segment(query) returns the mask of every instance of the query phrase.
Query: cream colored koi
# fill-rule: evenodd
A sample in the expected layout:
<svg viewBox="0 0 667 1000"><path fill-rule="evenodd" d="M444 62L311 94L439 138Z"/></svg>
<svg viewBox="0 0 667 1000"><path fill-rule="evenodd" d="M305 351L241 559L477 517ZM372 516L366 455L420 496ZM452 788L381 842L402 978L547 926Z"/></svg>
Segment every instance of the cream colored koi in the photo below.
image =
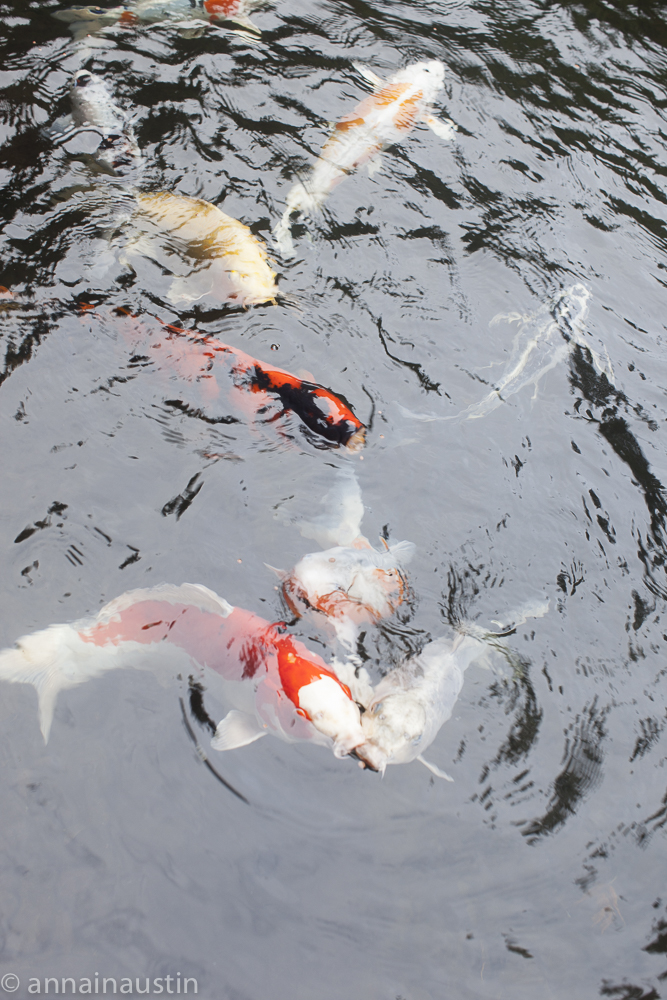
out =
<svg viewBox="0 0 667 1000"><path fill-rule="evenodd" d="M196 301L208 295L221 301L246 306L276 301L278 289L275 283L275 274L268 265L265 247L245 225L204 200L163 192L155 194L138 194L137 199L139 210L133 219L138 235L126 250L126 256L138 254L152 258L175 275L167 297L173 303Z"/></svg>
<svg viewBox="0 0 667 1000"><path fill-rule="evenodd" d="M456 128L453 122L436 119L431 112L431 105L444 84L444 66L438 60L412 64L383 81L366 67L355 67L375 87L375 92L360 103L349 113L339 120L308 177L294 185L289 193L284 214L274 231L277 244L285 257L293 253L290 229L290 216L296 212L308 214L317 211L333 188L361 165L368 164L371 173L371 163L384 148L400 142L417 122L424 122L442 138L451 139Z"/></svg>

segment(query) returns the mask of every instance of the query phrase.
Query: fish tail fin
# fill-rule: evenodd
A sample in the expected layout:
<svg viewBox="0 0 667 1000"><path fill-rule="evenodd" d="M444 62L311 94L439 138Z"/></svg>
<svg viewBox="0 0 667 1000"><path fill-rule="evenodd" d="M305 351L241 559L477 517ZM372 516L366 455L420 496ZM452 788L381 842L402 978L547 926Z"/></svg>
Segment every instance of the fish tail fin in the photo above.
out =
<svg viewBox="0 0 667 1000"><path fill-rule="evenodd" d="M353 60L352 65L357 72L375 89L381 89L385 84L384 80L366 65Z"/></svg>
<svg viewBox="0 0 667 1000"><path fill-rule="evenodd" d="M89 644L82 642L76 629L69 625L53 625L48 628L22 638L17 641L15 648L0 652L0 680L16 683L33 684L38 694L40 728L45 742L48 741L57 696L60 691L76 685L100 673L100 663L89 655L92 650L85 649Z"/></svg>
<svg viewBox="0 0 667 1000"><path fill-rule="evenodd" d="M288 259L294 256L294 246L291 233L291 224L290 220L294 210L289 203L281 219L274 228L273 232L275 245L283 257Z"/></svg>
<svg viewBox="0 0 667 1000"><path fill-rule="evenodd" d="M262 31L247 15L241 14L235 14L230 20L230 22L241 27L246 32L254 34L256 41L258 37L261 37Z"/></svg>
<svg viewBox="0 0 667 1000"><path fill-rule="evenodd" d="M416 759L431 771L434 775L450 782L455 781L450 775L443 771L435 765L425 760L423 756L419 755Z"/></svg>

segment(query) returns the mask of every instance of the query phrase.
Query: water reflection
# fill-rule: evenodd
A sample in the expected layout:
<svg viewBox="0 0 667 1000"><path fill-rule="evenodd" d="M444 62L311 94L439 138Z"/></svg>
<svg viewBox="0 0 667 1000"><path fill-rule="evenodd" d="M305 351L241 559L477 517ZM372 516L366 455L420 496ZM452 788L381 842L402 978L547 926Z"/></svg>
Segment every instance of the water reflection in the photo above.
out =
<svg viewBox="0 0 667 1000"><path fill-rule="evenodd" d="M293 183L316 160L334 121L365 97L353 61L386 78L411 61L437 58L447 67L437 111L460 126L447 151L423 128L386 153L381 175L354 174L312 222L292 225L298 256L278 262L279 286L297 305L235 311L197 302L178 312L168 301L169 275L129 275L114 255L127 235L128 186L95 173L86 147L55 147L41 131L68 110L69 80L83 58L48 7L5 4L0 149L2 282L15 296L0 302L5 449L0 543L5 553L2 647L26 632L91 613L120 592L164 580L201 582L274 621L284 612L265 565L293 566L309 549L294 525L316 510L342 460L338 450L316 448L293 413L266 427L225 403L208 408L192 386L157 375L144 348L131 354L111 322L80 314L82 304L160 316L334 389L370 428L363 460L355 456L369 539L387 532L416 541L409 596L392 618L359 634L356 652L369 670L385 675L463 618L487 626L541 593L551 598L551 613L510 638L522 671L500 678L471 666L455 711L432 748L434 761L456 778L446 786L414 764L389 769L384 781L320 756L260 744L229 760L225 777L254 804L251 811L214 783L181 725L180 694L201 724L202 746L218 709L211 693L160 685L131 671L62 697L57 737L45 752L34 735L34 703L14 689L2 699L7 914L0 922L2 966L20 975L54 974L54 954L80 979L106 959L133 977L180 962L210 993L232 997L364 994L420 1000L448 995L513 999L586 993L624 1000L658 1000L664 984L665 900L656 897L667 812L664 771L665 470L664 466L665 104L663 3L326 3L278 5L255 14L262 40L215 32L184 39L173 26L112 30L85 52L85 68L105 78L120 105L137 111L134 127L147 164L140 190L206 199L268 241ZM603 374L584 347L480 421L410 422L401 412L457 415L488 392L480 380L510 360L511 336L489 322L498 314L535 312L578 281L591 288L588 340L607 346L611 367ZM303 637L327 656L331 638L303 622Z"/></svg>

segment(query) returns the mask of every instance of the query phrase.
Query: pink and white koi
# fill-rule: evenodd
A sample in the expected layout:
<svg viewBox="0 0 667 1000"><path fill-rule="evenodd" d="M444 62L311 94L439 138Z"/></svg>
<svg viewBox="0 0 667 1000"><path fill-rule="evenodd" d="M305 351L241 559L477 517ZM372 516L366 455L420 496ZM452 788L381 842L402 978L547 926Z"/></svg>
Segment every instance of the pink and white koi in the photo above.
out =
<svg viewBox="0 0 667 1000"><path fill-rule="evenodd" d="M167 585L127 592L103 608L95 618L50 627L19 639L15 648L0 652L0 680L32 684L38 692L40 725L44 739L48 741L57 694L116 667L146 667L147 652L157 652L162 669L169 660L182 668L184 653L203 671L205 667L221 679L223 696L233 707L218 726L211 746L221 751L246 745L269 733L289 742L304 741L329 746L337 757L346 756L365 740L358 707L347 688L319 656L269 622L245 610L233 607L205 586L186 584L179 586Z"/></svg>
<svg viewBox="0 0 667 1000"><path fill-rule="evenodd" d="M367 163L372 173L371 161L377 158L382 149L400 142L419 121L425 123L443 139L450 140L457 128L452 121L435 118L430 108L443 86L445 70L441 61L431 60L413 64L399 71L384 81L369 69L355 64L355 68L373 85L376 91L339 120L308 177L294 185L288 194L287 205L281 220L274 229L275 239L284 256L292 256L293 250L290 229L290 216L296 212L308 214L318 210L334 187L360 166Z"/></svg>

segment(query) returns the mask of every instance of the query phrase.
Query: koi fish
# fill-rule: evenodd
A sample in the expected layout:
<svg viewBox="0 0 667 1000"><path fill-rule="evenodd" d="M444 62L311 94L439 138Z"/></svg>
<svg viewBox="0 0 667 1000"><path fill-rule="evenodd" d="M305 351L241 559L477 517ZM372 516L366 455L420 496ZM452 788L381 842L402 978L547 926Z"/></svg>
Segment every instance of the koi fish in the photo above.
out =
<svg viewBox="0 0 667 1000"><path fill-rule="evenodd" d="M178 586L166 585L127 592L103 608L95 618L53 626L18 639L15 648L0 652L0 680L32 684L38 693L40 726L45 742L49 737L58 692L123 666L143 667L148 653L157 653L161 664L170 658L182 664L184 652L201 670L208 669L220 678L224 697L233 706L218 726L211 745L218 750L237 749L270 733L287 742L310 742L330 747L338 758L352 753L366 739L360 724L360 712L348 689L320 657L272 624L250 612L234 607L204 586L187 584Z"/></svg>
<svg viewBox="0 0 667 1000"><path fill-rule="evenodd" d="M342 445L350 452L359 451L365 444L366 428L343 399L324 386L300 378L256 359L242 351L225 344L213 337L163 324L167 333L163 336L147 344L141 341L136 349L150 352L149 357L175 370L190 381L199 382L209 400L218 396L221 390L215 373L223 363L227 365L234 389L243 394L257 397L255 410L264 409L269 393L278 398L285 410L293 410L313 433L336 446ZM145 334L135 323L129 333L135 345L137 331Z"/></svg>
<svg viewBox="0 0 667 1000"><path fill-rule="evenodd" d="M104 79L87 70L78 70L73 77L71 87L72 114L56 121L47 132L50 137L65 141L80 131L93 131L101 135L101 142L93 157L103 168L113 173L123 174L126 168L138 165L142 158L133 130L130 117L114 100Z"/></svg>
<svg viewBox="0 0 667 1000"><path fill-rule="evenodd" d="M204 30L207 24L214 25L223 22L233 22L257 37L261 32L248 16L248 11L259 5L251 0L138 0L123 5L110 8L91 6L77 6L52 13L53 17L68 24L75 40L99 33L105 28L113 25L130 26L168 22L203 22L200 29L182 29L182 33L191 36Z"/></svg>
<svg viewBox="0 0 667 1000"><path fill-rule="evenodd" d="M438 776L450 781L451 777L423 758L422 753L434 740L443 724L449 719L464 682L464 672L473 663L486 660L491 649L495 648L514 665L510 651L500 642L500 637L508 635L528 618L542 617L548 611L548 602L539 602L523 610L510 628L501 633L487 632L469 623L463 623L453 640L441 638L426 645L422 652L388 673L377 685L362 717L362 727L367 735L367 742L356 749L356 756L373 769L384 773L387 764L406 763L417 759Z"/></svg>
<svg viewBox="0 0 667 1000"><path fill-rule="evenodd" d="M137 194L138 209L133 224L140 234L126 249L126 254L140 254L156 260L161 266L175 275L167 297L172 303L197 301L208 294L223 302L229 301L242 306L271 302L275 304L278 293L274 273L268 265L265 247L249 228L204 200L163 192L153 194ZM186 267L182 274L175 274L181 265L178 257Z"/></svg>
<svg viewBox="0 0 667 1000"><path fill-rule="evenodd" d="M382 149L400 142L418 121L425 123L443 139L450 140L457 128L452 121L436 119L431 112L431 105L443 87L445 70L441 62L433 60L413 64L399 71L385 81L365 67L355 64L356 68L376 90L336 123L332 134L307 178L296 183L289 192L285 212L274 230L276 242L284 256L292 256L293 250L290 229L290 216L296 212L308 214L319 210L330 192L347 176L363 164L368 164L372 174L371 162L378 157Z"/></svg>
<svg viewBox="0 0 667 1000"><path fill-rule="evenodd" d="M528 385L533 385L533 400L537 395L538 382L551 370L569 357L577 346L589 351L599 372L604 373L613 383L614 377L612 365L606 350L604 358L593 349L585 331L585 326L591 292L584 284L578 283L561 291L552 302L546 303L532 313L499 314L491 320L491 327L504 322L517 324L518 329L513 341L510 358L493 388L484 398L457 414L449 416L412 412L399 404L400 410L406 417L424 422L477 419L486 416L500 406L510 397Z"/></svg>
<svg viewBox="0 0 667 1000"><path fill-rule="evenodd" d="M385 545L385 551L376 551L365 538L359 536L351 546L340 546L304 556L283 579L282 592L286 604L297 617L310 610L326 615L335 629L338 639L349 648L353 648L360 625L374 623L391 615L406 598L407 582L401 566L413 555L414 545L408 541Z"/></svg>

